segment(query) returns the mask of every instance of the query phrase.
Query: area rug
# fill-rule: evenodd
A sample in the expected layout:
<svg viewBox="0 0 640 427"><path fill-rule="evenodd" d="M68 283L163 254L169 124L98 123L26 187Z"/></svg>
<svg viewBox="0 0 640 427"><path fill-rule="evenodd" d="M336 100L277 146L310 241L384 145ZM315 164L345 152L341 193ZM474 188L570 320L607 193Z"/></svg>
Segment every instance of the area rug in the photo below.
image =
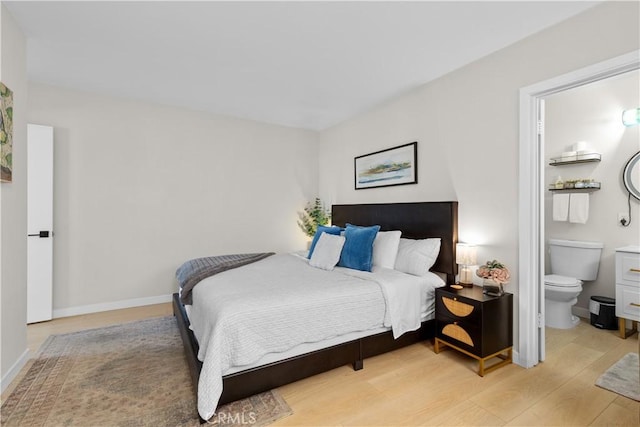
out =
<svg viewBox="0 0 640 427"><path fill-rule="evenodd" d="M49 337L26 374L1 406L1 426L199 426L195 395L175 318L169 316L108 327ZM292 413L291 410L275 390L223 406L209 423L227 426L240 425L263 426Z"/></svg>
<svg viewBox="0 0 640 427"><path fill-rule="evenodd" d="M628 353L611 367L602 375L596 380L596 385L600 387L637 401L640 401L640 363L638 353Z"/></svg>

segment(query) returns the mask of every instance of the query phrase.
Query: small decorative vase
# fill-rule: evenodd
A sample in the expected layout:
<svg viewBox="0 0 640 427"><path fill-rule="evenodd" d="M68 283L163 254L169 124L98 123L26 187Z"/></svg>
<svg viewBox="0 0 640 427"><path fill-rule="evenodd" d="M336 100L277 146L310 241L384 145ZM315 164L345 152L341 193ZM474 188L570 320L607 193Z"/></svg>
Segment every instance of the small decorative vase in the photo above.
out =
<svg viewBox="0 0 640 427"><path fill-rule="evenodd" d="M498 283L491 279L483 279L483 293L492 296L502 296L504 293L504 291L502 283Z"/></svg>

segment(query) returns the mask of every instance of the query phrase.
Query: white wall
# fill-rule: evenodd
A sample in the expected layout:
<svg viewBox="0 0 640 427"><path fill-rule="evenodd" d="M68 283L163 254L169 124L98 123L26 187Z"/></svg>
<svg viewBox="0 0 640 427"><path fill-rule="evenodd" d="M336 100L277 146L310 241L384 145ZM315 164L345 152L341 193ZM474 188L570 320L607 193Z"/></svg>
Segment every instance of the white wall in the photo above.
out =
<svg viewBox="0 0 640 427"><path fill-rule="evenodd" d="M628 194L622 182L622 170L631 156L640 150L640 126L626 128L621 121L622 110L640 106L640 70L550 96L546 99L545 130L545 156L547 160L571 149L572 145L579 141L586 141L591 149L602 154L602 162L560 166L545 166L545 183L551 183L558 175L565 179L592 178L602 183L602 189L590 194L589 218L586 224L575 224L568 222L556 222L552 220L552 196L550 191L546 191L545 204L545 238L599 241L604 243L599 273L596 281L586 283L574 309L576 314L588 317L589 297L596 295L615 298L615 248L628 245L640 245L640 204L635 198L631 200L631 224L627 227L621 226L617 219L619 212L628 213ZM549 264L546 268L549 273Z"/></svg>
<svg viewBox="0 0 640 427"><path fill-rule="evenodd" d="M37 84L30 84L28 122L54 126L54 316L74 313L80 307L170 294L175 291L175 270L185 260L196 257L240 252L285 251L305 248L305 237L296 224L297 214L317 193L317 133L164 106L128 101Z"/></svg>
<svg viewBox="0 0 640 427"><path fill-rule="evenodd" d="M27 91L26 62L26 39L5 7L1 5L1 57L0 80L13 91L14 100L13 141L13 182L0 184L1 198L2 203L0 207L1 232L0 237L2 250L0 260L0 274L1 278L0 299L0 346L2 390L4 389L26 361L27 353L26 330L26 259L27 247L26 242L27 226L26 139L26 113Z"/></svg>
<svg viewBox="0 0 640 427"><path fill-rule="evenodd" d="M479 243L479 261L497 258L509 267L513 277L518 277L518 193L518 89L640 48L639 5L635 2L612 2L595 7L575 17L464 67L372 111L350 120L322 133L320 141L320 194L325 200L341 203L448 200L459 200L459 240ZM415 140L419 141L419 184L381 189L353 190L353 157ZM506 288L518 297L518 284L513 281ZM518 330L518 304L515 304L514 331Z"/></svg>

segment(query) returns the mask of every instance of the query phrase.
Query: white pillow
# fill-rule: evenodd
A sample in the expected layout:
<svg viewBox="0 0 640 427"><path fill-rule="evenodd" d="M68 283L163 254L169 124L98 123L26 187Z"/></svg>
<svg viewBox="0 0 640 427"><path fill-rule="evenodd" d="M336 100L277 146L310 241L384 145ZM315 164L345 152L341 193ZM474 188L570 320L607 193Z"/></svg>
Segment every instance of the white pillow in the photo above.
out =
<svg viewBox="0 0 640 427"><path fill-rule="evenodd" d="M376 266L385 268L394 269L401 235L401 231L392 231L380 232L379 230L373 243L373 266Z"/></svg>
<svg viewBox="0 0 640 427"><path fill-rule="evenodd" d="M395 265L395 269L412 275L421 276L425 275L434 264L438 256L440 248L440 238L435 238L418 240L401 238L400 241Z"/></svg>
<svg viewBox="0 0 640 427"><path fill-rule="evenodd" d="M333 270L338 262L346 239L344 236L333 235L323 232L318 240L308 264L312 265L310 266L326 270Z"/></svg>

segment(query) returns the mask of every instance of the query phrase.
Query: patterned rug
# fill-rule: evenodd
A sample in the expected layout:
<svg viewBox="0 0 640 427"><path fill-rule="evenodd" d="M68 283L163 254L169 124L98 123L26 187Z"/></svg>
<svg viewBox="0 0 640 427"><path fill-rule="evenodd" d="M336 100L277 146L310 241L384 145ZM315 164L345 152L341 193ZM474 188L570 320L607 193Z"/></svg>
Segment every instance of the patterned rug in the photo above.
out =
<svg viewBox="0 0 640 427"><path fill-rule="evenodd" d="M628 353L611 367L602 375L596 380L596 385L600 387L614 392L634 400L640 401L640 363L638 353Z"/></svg>
<svg viewBox="0 0 640 427"><path fill-rule="evenodd" d="M199 426L195 395L175 318L168 316L109 327L52 336L43 344L37 357L26 374L2 405L1 411L1 425L10 426ZM277 392L271 391L223 406L209 422L227 426L238 425L264 426L292 412Z"/></svg>

